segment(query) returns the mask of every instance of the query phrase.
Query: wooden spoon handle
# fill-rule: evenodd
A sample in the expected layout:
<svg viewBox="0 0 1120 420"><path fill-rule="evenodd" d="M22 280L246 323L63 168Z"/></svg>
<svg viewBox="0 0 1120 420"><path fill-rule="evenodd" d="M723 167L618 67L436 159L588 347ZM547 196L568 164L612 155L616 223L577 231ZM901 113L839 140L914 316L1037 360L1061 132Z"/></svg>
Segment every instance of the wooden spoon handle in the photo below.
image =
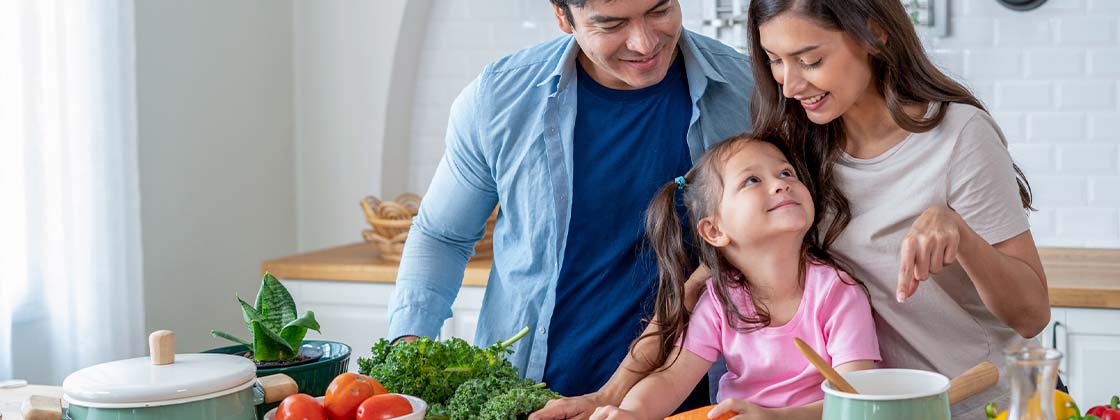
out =
<svg viewBox="0 0 1120 420"><path fill-rule="evenodd" d="M853 387L820 356L810 347L800 339L795 337L794 341L800 351L822 374L837 390L848 393L855 394L859 394L854 387Z"/></svg>
<svg viewBox="0 0 1120 420"><path fill-rule="evenodd" d="M967 370L960 375L950 381L949 397L950 405L966 399L996 384L999 379L999 372L995 365L989 361L985 361Z"/></svg>

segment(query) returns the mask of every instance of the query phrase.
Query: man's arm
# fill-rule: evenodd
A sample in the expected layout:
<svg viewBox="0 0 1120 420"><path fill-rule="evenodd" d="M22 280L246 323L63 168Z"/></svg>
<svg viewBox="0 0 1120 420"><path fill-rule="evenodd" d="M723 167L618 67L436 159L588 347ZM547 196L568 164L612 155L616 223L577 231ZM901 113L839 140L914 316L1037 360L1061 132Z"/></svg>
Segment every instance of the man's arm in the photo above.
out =
<svg viewBox="0 0 1120 420"><path fill-rule="evenodd" d="M479 83L478 78L463 90L452 106L446 137L446 149L410 230L405 244L389 309L389 331L387 337L391 340L412 336L436 337L444 321L452 315L451 306L460 288L466 264L473 252L474 243L483 235L485 222L497 204L497 190L484 150L477 122L480 109L477 92Z"/></svg>
<svg viewBox="0 0 1120 420"><path fill-rule="evenodd" d="M658 344L655 337L648 337L635 344L633 352L629 353L608 381L595 393L549 401L544 408L530 415L529 420L587 419L597 407L608 405L618 406L632 387L648 375L645 373L655 367L653 360L658 351ZM686 283L686 307L691 311L697 302L710 275L706 266L700 266L689 278ZM643 335L657 331L656 322L651 322L643 332Z"/></svg>

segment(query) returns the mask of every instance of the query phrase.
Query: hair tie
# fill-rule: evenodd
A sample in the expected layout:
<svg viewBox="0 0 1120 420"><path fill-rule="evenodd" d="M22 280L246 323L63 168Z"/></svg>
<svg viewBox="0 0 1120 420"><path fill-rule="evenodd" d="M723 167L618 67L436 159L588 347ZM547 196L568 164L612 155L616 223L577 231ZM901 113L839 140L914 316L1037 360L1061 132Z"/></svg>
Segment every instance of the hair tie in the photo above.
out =
<svg viewBox="0 0 1120 420"><path fill-rule="evenodd" d="M675 181L678 187L678 191L684 191L688 185L684 176L679 176L677 177L676 177L674 181Z"/></svg>

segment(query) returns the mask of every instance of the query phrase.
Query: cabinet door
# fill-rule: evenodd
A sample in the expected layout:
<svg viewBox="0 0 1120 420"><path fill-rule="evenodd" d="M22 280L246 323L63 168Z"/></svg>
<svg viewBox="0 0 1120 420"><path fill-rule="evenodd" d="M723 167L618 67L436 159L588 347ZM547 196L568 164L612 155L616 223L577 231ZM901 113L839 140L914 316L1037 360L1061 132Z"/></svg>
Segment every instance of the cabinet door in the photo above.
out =
<svg viewBox="0 0 1120 420"><path fill-rule="evenodd" d="M352 348L349 370L356 372L358 368L357 361L359 357L369 357L372 345L388 333L387 307L393 284L372 283L284 280L285 284L296 301L300 315L309 310L314 312L322 333L308 332L307 339L329 340L345 343Z"/></svg>
<svg viewBox="0 0 1120 420"><path fill-rule="evenodd" d="M1066 356L1067 361L1069 386L1072 396L1081 406L1086 407L1107 403L1112 395L1120 393L1120 386L1115 379L1120 377L1120 363L1116 362L1120 354L1120 310L1069 308L1066 315L1068 330Z"/></svg>
<svg viewBox="0 0 1120 420"><path fill-rule="evenodd" d="M441 338L456 337L461 338L472 344L476 344L474 339L483 298L485 293L485 288L479 287L463 287L452 306L453 316L444 323L441 333ZM483 343L479 346L484 347L493 343Z"/></svg>
<svg viewBox="0 0 1120 420"><path fill-rule="evenodd" d="M1047 326L1038 337L1041 343L1044 347L1057 349L1065 353L1068 347L1066 342L1067 334L1067 323L1066 314L1067 312L1065 308L1051 308L1051 319ZM1068 356L1064 356L1061 361L1059 368L1059 374L1063 382L1068 386L1069 382L1068 371Z"/></svg>

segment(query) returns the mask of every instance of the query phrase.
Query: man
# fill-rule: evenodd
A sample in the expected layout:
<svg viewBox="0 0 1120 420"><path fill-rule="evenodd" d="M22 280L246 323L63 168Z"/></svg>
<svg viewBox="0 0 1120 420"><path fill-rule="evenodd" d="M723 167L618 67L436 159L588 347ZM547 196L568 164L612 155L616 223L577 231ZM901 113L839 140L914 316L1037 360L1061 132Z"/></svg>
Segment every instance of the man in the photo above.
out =
<svg viewBox="0 0 1120 420"><path fill-rule="evenodd" d="M482 236L485 220L499 201L501 208L494 233L494 258L475 341L482 346L506 339L527 325L534 331L516 344L511 360L524 376L543 381L562 395L577 396L599 391L626 356L629 344L641 331L657 288L656 259L642 246L645 209L657 188L686 172L707 147L749 128L749 96L753 85L746 57L710 38L682 30L678 0L551 0L558 25L566 35L497 60L463 90L452 106L444 155L406 241L390 311L389 337L410 340L420 335L435 336L448 317L474 243ZM636 379L622 371L614 381L610 398L579 398L580 407L619 400ZM698 388L695 404L707 404L707 383Z"/></svg>

